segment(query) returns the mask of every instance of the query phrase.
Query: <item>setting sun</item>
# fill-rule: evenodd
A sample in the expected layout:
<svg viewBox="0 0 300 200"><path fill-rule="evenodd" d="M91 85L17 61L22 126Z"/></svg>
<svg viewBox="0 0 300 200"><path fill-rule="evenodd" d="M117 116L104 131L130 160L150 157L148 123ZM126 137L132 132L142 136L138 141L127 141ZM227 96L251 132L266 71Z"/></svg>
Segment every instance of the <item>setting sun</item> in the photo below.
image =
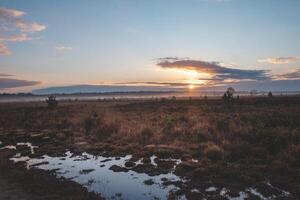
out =
<svg viewBox="0 0 300 200"><path fill-rule="evenodd" d="M194 89L194 85L189 85L189 89Z"/></svg>

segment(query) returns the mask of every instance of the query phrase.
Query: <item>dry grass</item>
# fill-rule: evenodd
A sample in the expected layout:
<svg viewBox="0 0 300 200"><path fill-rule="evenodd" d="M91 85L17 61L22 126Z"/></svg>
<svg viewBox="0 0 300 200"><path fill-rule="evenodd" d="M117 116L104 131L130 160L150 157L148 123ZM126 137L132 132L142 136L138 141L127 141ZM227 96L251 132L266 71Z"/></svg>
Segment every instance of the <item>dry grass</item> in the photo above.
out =
<svg viewBox="0 0 300 200"><path fill-rule="evenodd" d="M299 177L300 159L300 97L278 97L276 98L257 98L241 99L226 105L220 100L184 100L136 101L80 102L60 102L57 108L48 108L45 103L0 104L0 129L7 132L18 129L27 131L25 132L51 130L54 135L66 129L73 133L71 142L84 139L92 145L100 142L106 144L105 148L112 150L117 147L133 152L142 150L145 146L163 146L173 150L177 149L198 159L205 164L206 171L217 164L222 167L225 162L241 169L250 167L254 172L259 169L261 173L266 173L277 180L278 184L288 185L286 180L279 181L283 174L293 184L294 190L300 189Z"/></svg>

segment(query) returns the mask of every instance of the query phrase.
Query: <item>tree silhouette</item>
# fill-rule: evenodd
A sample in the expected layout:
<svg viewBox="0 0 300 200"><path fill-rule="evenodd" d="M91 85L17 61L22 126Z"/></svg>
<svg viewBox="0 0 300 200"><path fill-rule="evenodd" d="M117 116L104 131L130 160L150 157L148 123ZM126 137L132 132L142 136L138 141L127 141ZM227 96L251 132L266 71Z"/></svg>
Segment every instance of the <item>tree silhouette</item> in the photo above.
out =
<svg viewBox="0 0 300 200"><path fill-rule="evenodd" d="M235 92L234 88L230 87L229 88L228 87L226 91L223 95L223 101L227 102L228 103L232 101L233 99L233 95Z"/></svg>
<svg viewBox="0 0 300 200"><path fill-rule="evenodd" d="M56 96L52 95L50 97L49 95L47 99L46 100L46 101L48 105L48 107L52 108L57 106L58 105L58 101L56 100Z"/></svg>

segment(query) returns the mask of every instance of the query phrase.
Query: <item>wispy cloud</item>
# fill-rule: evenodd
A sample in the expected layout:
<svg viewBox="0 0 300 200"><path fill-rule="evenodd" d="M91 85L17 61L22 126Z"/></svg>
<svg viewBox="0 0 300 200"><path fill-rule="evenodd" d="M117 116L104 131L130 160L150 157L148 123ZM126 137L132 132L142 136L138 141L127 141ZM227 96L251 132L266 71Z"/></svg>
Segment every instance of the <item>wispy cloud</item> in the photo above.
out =
<svg viewBox="0 0 300 200"><path fill-rule="evenodd" d="M13 9L11 9L0 7L0 18L2 19L11 20L11 19L20 17L25 15L26 14L25 12Z"/></svg>
<svg viewBox="0 0 300 200"><path fill-rule="evenodd" d="M33 39L28 35L38 32L42 31L46 29L46 26L38 23L36 22L28 22L22 19L22 17L27 14L26 13L22 11L13 9L11 9L0 7L0 55L10 55L11 53L7 45L7 43L12 42L21 42Z"/></svg>
<svg viewBox="0 0 300 200"><path fill-rule="evenodd" d="M1 25L1 29L6 30L18 29L23 32L37 32L42 31L46 29L46 26L38 23L36 22L31 23L24 20L22 18L26 13L22 11L0 7L0 19L3 24Z"/></svg>
<svg viewBox="0 0 300 200"><path fill-rule="evenodd" d="M6 74L0 73L0 77L7 77L12 76L14 75L8 74Z"/></svg>
<svg viewBox="0 0 300 200"><path fill-rule="evenodd" d="M113 85L118 85L137 86L157 86L174 87L186 87L190 85L190 83L182 82L171 82L155 81L148 81L144 82L120 82L112 84ZM195 85L199 85L201 84L193 83Z"/></svg>
<svg viewBox="0 0 300 200"><path fill-rule="evenodd" d="M10 55L11 53L11 52L7 46L1 43L0 44L0 55Z"/></svg>
<svg viewBox="0 0 300 200"><path fill-rule="evenodd" d="M46 29L46 26L35 22L33 23L28 23L24 21L16 21L15 23L16 27L21 28L19 29L23 32L29 32L33 33L34 32L38 32L42 31Z"/></svg>
<svg viewBox="0 0 300 200"><path fill-rule="evenodd" d="M23 87L30 86L34 86L39 84L42 82L36 81L23 80L21 79L13 78L14 75L10 74L0 73L0 90L7 89Z"/></svg>
<svg viewBox="0 0 300 200"><path fill-rule="evenodd" d="M55 50L64 52L67 51L72 51L73 49L74 48L62 45L57 45L53 48L55 48Z"/></svg>
<svg viewBox="0 0 300 200"><path fill-rule="evenodd" d="M199 73L205 73L210 75L211 76L210 80L216 80L220 81L231 80L264 80L269 79L268 70L248 70L232 68L223 66L223 64L219 62L210 62L199 60L185 59L181 59L177 57L168 57L166 58L160 58L158 61L157 65L163 68L170 69L172 68L175 69L190 70L195 71Z"/></svg>
<svg viewBox="0 0 300 200"><path fill-rule="evenodd" d="M300 79L300 69L298 69L294 71L289 73L279 75L274 78L281 79L288 79L292 80L296 79Z"/></svg>
<svg viewBox="0 0 300 200"><path fill-rule="evenodd" d="M36 81L32 81L16 79L8 78L0 78L0 89L19 88L18 87L32 86L40 84L40 82Z"/></svg>
<svg viewBox="0 0 300 200"><path fill-rule="evenodd" d="M20 42L25 41L33 39L26 34L22 33L22 34L17 35L1 36L0 38L0 42Z"/></svg>
<svg viewBox="0 0 300 200"><path fill-rule="evenodd" d="M271 58L259 59L258 62L263 63L278 64L285 64L294 63L300 61L300 56L293 56L295 57L289 56L291 57L279 57Z"/></svg>

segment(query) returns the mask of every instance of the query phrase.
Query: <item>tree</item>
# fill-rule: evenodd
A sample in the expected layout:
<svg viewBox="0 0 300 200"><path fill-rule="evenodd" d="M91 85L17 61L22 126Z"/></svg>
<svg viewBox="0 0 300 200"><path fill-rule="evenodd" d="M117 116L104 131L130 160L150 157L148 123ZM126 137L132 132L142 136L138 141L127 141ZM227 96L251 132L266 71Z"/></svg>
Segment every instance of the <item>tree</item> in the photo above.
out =
<svg viewBox="0 0 300 200"><path fill-rule="evenodd" d="M46 100L46 101L48 105L48 107L52 108L57 106L58 105L58 101L56 100L56 96L52 95L50 97L49 95L47 99Z"/></svg>
<svg viewBox="0 0 300 200"><path fill-rule="evenodd" d="M234 88L230 87L229 88L228 87L226 91L223 95L223 100L226 102L231 102L233 99L233 95L235 92Z"/></svg>
<svg viewBox="0 0 300 200"><path fill-rule="evenodd" d="M235 92L235 89L233 87L229 87L229 89L228 87L226 92L230 94L232 97Z"/></svg>
<svg viewBox="0 0 300 200"><path fill-rule="evenodd" d="M269 93L268 91L268 96L269 98L273 97L273 95L271 91Z"/></svg>

